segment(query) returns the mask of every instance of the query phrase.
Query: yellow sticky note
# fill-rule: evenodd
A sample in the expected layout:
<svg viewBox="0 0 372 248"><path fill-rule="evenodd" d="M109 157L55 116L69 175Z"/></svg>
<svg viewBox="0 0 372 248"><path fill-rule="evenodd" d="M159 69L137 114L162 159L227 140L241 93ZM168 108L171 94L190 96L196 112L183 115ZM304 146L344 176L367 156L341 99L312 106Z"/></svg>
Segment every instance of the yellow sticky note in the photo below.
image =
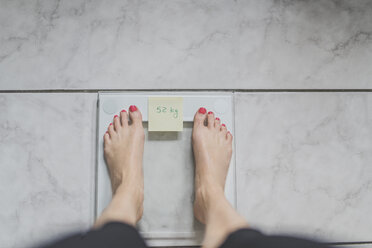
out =
<svg viewBox="0 0 372 248"><path fill-rule="evenodd" d="M148 125L149 131L183 131L183 97L148 97Z"/></svg>

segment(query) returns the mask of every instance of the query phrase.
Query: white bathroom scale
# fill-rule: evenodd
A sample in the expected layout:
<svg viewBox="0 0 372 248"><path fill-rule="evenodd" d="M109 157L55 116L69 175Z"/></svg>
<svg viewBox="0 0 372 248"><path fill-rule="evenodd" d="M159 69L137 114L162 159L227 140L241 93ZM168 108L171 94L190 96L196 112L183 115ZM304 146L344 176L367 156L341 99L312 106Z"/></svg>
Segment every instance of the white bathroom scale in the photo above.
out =
<svg viewBox="0 0 372 248"><path fill-rule="evenodd" d="M149 246L196 246L201 245L204 230L204 226L195 219L193 215L194 185L194 164L191 139L192 127L194 114L201 107L205 107L209 111L213 111L216 117L220 118L222 123L225 123L229 131L234 135L234 106L232 93L191 92L100 92L98 100L98 126L96 192L95 218L98 217L111 200L112 194L110 181L103 155L103 136L113 119L114 115L119 114L122 109L128 110L130 105L136 105L142 113L145 132L145 141L143 165L144 169L144 214L138 225L139 230ZM183 97L183 131L177 132L148 132L148 98L155 97ZM226 182L225 194L230 203L236 208L235 154L234 150Z"/></svg>

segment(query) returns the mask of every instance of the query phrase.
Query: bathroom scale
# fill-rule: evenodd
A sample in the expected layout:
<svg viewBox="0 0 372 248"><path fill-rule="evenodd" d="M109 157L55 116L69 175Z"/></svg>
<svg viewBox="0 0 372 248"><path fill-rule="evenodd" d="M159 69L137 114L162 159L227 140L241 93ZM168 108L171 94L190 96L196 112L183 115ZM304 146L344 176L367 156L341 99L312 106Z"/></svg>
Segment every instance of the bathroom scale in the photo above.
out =
<svg viewBox="0 0 372 248"><path fill-rule="evenodd" d="M138 229L149 246L196 246L201 245L204 231L204 225L198 222L193 215L194 187L194 163L191 139L194 113L201 107L205 107L209 111L213 111L227 127L234 136L234 106L232 93L208 92L99 92L98 105L97 152L96 185L95 218L98 218L110 201L112 196L111 186L107 167L104 160L103 151L103 136L108 126L113 120L114 115L118 115L123 108L128 111L129 105L136 105L143 115L143 125L145 129L145 139L143 165L144 177L144 211L142 219L138 222ZM183 107L182 115L183 121L183 131L148 131L149 101L153 97L169 98L176 97L182 99ZM234 141L233 139L233 153L226 181L225 194L229 202L236 208L236 189Z"/></svg>

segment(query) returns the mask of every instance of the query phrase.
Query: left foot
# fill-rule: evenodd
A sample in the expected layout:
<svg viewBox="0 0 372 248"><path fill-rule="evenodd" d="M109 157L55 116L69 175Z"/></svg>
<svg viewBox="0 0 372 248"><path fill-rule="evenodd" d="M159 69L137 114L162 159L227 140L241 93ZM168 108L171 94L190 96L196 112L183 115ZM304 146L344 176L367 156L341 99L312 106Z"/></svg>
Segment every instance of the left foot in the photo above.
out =
<svg viewBox="0 0 372 248"><path fill-rule="evenodd" d="M141 113L136 106L131 106L129 109L129 115L124 109L120 114L120 116L115 116L112 123L109 125L108 130L104 136L104 155L108 166L111 182L113 195L118 194L122 194L129 198L129 201L134 204L134 208L136 209L136 218L137 222L142 216L143 210L143 196L144 188L142 164L144 145L144 130L142 124L142 117ZM132 123L129 126L129 117Z"/></svg>

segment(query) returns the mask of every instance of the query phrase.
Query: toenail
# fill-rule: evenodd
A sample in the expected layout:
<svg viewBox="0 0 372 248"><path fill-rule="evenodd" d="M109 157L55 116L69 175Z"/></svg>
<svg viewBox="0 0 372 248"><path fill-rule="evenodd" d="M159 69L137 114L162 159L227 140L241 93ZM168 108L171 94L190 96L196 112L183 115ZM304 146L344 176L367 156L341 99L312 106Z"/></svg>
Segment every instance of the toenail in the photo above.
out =
<svg viewBox="0 0 372 248"><path fill-rule="evenodd" d="M123 109L121 112L125 112L127 111Z"/></svg>
<svg viewBox="0 0 372 248"><path fill-rule="evenodd" d="M109 126L110 124L110 126L114 124L110 123Z"/></svg>
<svg viewBox="0 0 372 248"><path fill-rule="evenodd" d="M135 105L131 105L129 108L130 111L133 112L137 110L137 107Z"/></svg>
<svg viewBox="0 0 372 248"><path fill-rule="evenodd" d="M114 118L118 117L118 115L115 115Z"/></svg>
<svg viewBox="0 0 372 248"><path fill-rule="evenodd" d="M221 125L224 127L226 127L226 125L224 124Z"/></svg>
<svg viewBox="0 0 372 248"><path fill-rule="evenodd" d="M206 113L206 109L204 107L200 107L202 108L199 108L199 113L204 114Z"/></svg>
<svg viewBox="0 0 372 248"><path fill-rule="evenodd" d="M218 121L221 119L217 117L215 119Z"/></svg>
<svg viewBox="0 0 372 248"><path fill-rule="evenodd" d="M211 111L209 111L208 114L213 114L213 112Z"/></svg>

